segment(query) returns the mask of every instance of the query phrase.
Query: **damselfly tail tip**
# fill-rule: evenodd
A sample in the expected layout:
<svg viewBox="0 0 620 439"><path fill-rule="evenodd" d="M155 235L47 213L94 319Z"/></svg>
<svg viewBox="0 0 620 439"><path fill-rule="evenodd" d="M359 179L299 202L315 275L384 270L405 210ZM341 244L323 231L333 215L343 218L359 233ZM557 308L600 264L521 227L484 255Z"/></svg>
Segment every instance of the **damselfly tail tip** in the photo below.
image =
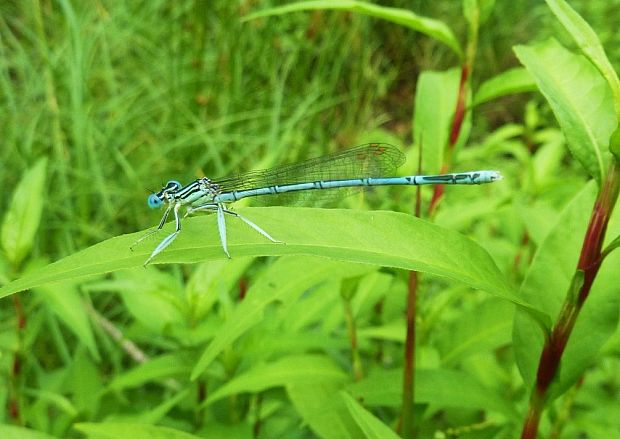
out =
<svg viewBox="0 0 620 439"><path fill-rule="evenodd" d="M490 173L490 181L492 182L499 181L503 179L503 175L498 171L489 171Z"/></svg>

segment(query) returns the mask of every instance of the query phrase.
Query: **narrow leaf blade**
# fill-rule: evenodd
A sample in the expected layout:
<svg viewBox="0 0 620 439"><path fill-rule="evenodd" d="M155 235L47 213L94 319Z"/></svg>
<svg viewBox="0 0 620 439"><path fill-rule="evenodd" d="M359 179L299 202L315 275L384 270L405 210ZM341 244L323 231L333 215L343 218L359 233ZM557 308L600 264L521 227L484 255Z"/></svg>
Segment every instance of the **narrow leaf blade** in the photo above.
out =
<svg viewBox="0 0 620 439"><path fill-rule="evenodd" d="M359 13L396 23L432 37L445 44L461 56L462 52L458 41L448 26L441 21L418 15L411 11L404 9L382 6L366 2L351 0L317 0L313 1L302 1L279 7L271 8L247 15L244 21L271 16L281 15L294 12L309 10L341 10Z"/></svg>
<svg viewBox="0 0 620 439"><path fill-rule="evenodd" d="M486 250L460 233L437 226L412 216L394 212L378 211L373 212L338 209L298 208L272 207L239 209L246 216L287 244L273 244L239 221L229 221L228 228L231 255L236 258L245 256L302 254L333 258L346 261L421 271L455 280L470 286L523 305L528 305L517 297L511 287ZM142 265L152 250L152 246L144 245L132 252L129 248L144 232L109 239L27 275L1 288L0 297L47 283L116 271ZM172 245L156 259L155 263L192 263L204 260L225 258L219 242L214 216L190 218L183 223L183 231ZM160 236L171 230L169 225Z"/></svg>

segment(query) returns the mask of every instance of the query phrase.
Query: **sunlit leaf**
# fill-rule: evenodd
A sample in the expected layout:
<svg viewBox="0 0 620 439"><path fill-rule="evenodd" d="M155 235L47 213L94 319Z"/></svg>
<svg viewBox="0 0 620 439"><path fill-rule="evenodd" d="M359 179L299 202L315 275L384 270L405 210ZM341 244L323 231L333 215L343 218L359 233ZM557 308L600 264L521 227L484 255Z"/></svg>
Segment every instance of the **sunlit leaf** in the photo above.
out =
<svg viewBox="0 0 620 439"><path fill-rule="evenodd" d="M233 257L301 254L328 257L339 260L421 271L455 280L517 303L524 304L514 293L511 287L488 254L481 246L461 234L408 215L395 212L273 207L240 209L243 213L286 244L273 244L239 221L228 221L229 245ZM141 246L132 252L128 249L143 232L111 238L47 266L1 288L0 297L43 284L141 266L151 252L154 244ZM219 242L214 216L190 218L183 223L183 229L178 238L168 249L155 259L154 263L190 263L204 260L225 258ZM171 231L171 223L160 236L164 236Z"/></svg>
<svg viewBox="0 0 620 439"><path fill-rule="evenodd" d="M544 43L530 46L516 46L515 51L519 59L534 78L538 87L549 103L563 131L572 154L595 180L601 183L609 158L608 147L611 134L615 130L617 122L614 112L612 96L608 84L593 65L581 56L572 54L552 39Z"/></svg>

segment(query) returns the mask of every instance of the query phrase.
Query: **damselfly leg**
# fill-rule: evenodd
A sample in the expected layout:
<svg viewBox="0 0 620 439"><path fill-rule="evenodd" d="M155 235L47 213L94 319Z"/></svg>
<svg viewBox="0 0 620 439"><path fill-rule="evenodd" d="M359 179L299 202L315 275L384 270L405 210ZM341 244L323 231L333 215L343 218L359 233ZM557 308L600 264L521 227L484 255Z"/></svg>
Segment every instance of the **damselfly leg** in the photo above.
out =
<svg viewBox="0 0 620 439"><path fill-rule="evenodd" d="M281 243L283 242L275 239L255 223L240 214L227 209L223 203L209 203L193 208L189 208L184 216L187 216L199 211L216 211L217 217L218 229L222 246L224 251L229 258L231 258L227 246L227 237L225 221L225 214L231 215L241 220L264 237L275 243Z"/></svg>

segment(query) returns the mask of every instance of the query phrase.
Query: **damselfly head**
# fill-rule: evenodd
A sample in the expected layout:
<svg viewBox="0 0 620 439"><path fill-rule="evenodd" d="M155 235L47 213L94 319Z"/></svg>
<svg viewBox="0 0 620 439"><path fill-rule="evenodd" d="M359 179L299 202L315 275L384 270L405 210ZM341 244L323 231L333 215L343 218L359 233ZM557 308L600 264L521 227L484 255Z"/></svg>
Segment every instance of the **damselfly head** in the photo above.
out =
<svg viewBox="0 0 620 439"><path fill-rule="evenodd" d="M171 180L166 183L166 184L162 190L162 192L175 192L181 189L182 187L181 183L175 180Z"/></svg>

